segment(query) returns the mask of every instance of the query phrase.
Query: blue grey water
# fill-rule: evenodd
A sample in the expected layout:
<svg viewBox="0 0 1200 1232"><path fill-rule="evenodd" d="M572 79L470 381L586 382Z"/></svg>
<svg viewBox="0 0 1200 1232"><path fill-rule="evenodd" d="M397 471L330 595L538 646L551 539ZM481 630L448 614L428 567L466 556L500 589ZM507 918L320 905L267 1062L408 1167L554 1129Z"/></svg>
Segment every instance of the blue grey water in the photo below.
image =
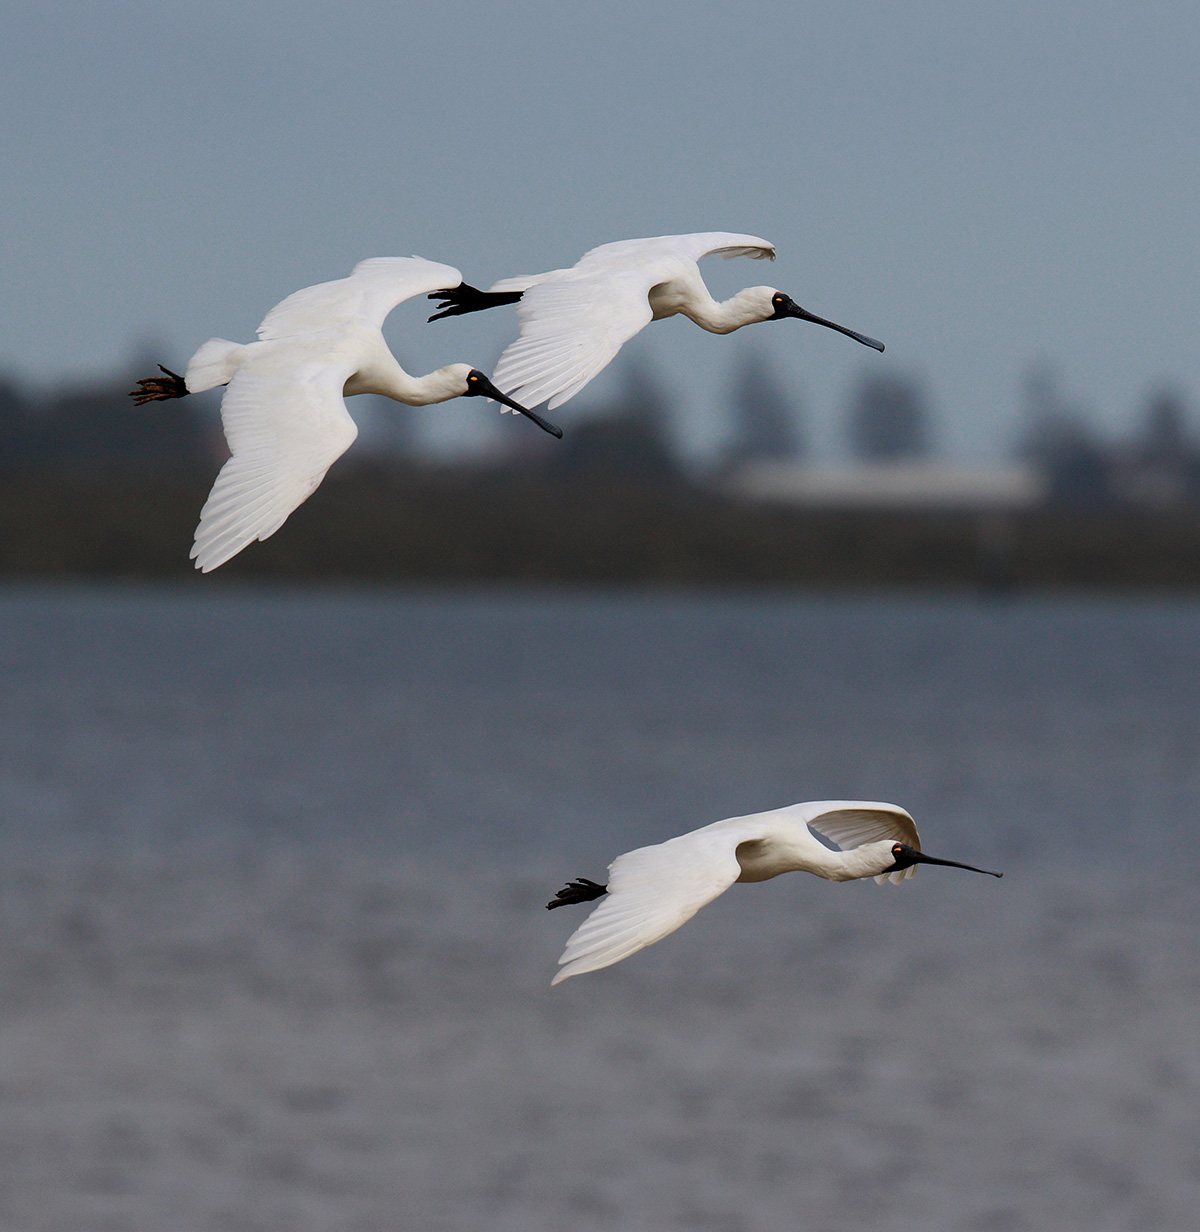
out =
<svg viewBox="0 0 1200 1232"><path fill-rule="evenodd" d="M1180 1229L1192 1225L1200 1199L1199 798L1200 601L656 595L606 593L239 590L220 586L182 590L8 589L0 607L0 1227L51 1232L415 1230L445 1232L869 1230L873 1232ZM825 797L892 799L912 810L930 852L1005 870L1003 881L932 867L901 887L827 883L802 874L733 889L672 937L614 968L549 988L557 954L583 910L546 913L543 903L566 877L599 876L618 852L732 814Z"/></svg>

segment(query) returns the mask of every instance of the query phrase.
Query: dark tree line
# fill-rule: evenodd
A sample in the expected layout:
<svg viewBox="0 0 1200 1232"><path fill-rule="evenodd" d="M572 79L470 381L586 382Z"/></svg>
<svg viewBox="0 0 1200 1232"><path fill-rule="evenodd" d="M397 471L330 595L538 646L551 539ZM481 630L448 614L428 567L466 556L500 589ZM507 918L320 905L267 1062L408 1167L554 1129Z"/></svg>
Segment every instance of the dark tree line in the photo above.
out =
<svg viewBox="0 0 1200 1232"><path fill-rule="evenodd" d="M1132 433L1125 440L1105 441L1090 426L1094 419L1087 407L1063 394L1053 369L1041 364L1027 372L1023 384L1024 411L1027 428L1020 452L1048 475L1052 503L1075 506L1132 505L1154 508L1200 503L1200 442L1191 430L1187 405L1179 392L1165 386L1150 391Z"/></svg>
<svg viewBox="0 0 1200 1232"><path fill-rule="evenodd" d="M220 426L209 400L195 399L136 407L126 393L134 382L125 378L38 395L22 391L15 383L0 376L0 471L8 473L158 471L193 472L210 468L224 454Z"/></svg>
<svg viewBox="0 0 1200 1232"><path fill-rule="evenodd" d="M29 392L0 375L0 475L66 473L98 475L133 472L211 475L226 454L215 394L137 407L128 396L134 377L153 373L153 361L139 361L128 376L46 393ZM1150 393L1133 433L1124 441L1105 441L1089 426L1095 416L1062 393L1052 368L1032 368L1023 381L1025 435L1018 452L1049 477L1048 500L1059 505L1139 505L1151 508L1200 503L1200 441L1193 432L1187 405L1179 393L1164 387ZM519 437L516 454L506 454L504 464L567 477L598 477L629 482L663 482L680 476L677 408L645 362L628 356L623 363L624 384L607 406L580 413L561 442L544 441L536 434ZM800 461L806 453L806 420L801 395L780 376L763 353L749 352L737 367L727 401L727 429L720 469L764 461ZM924 384L903 373L865 371L850 395L844 426L852 455L865 460L900 461L930 456L934 446L933 422ZM384 455L393 464L414 465L415 432L409 431L403 447ZM404 408L387 403L387 416L403 415Z"/></svg>

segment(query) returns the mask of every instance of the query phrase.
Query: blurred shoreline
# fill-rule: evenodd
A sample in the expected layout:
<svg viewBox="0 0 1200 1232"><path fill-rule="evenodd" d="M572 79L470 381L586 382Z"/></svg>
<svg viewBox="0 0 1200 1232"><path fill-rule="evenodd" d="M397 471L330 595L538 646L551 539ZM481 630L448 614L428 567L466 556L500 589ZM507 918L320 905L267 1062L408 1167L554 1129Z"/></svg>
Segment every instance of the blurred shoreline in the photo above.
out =
<svg viewBox="0 0 1200 1232"><path fill-rule="evenodd" d="M984 592L1079 590L1192 590L1200 585L1200 509L1048 505L1009 510L804 507L752 502L673 478L572 477L485 468L420 469L359 460L340 465L271 540L252 545L207 581L237 578L435 583L575 584L651 587L945 588ZM9 476L0 486L0 577L8 580L62 578L184 579L197 577L188 558L193 529L213 477L190 472L177 474L33 474Z"/></svg>

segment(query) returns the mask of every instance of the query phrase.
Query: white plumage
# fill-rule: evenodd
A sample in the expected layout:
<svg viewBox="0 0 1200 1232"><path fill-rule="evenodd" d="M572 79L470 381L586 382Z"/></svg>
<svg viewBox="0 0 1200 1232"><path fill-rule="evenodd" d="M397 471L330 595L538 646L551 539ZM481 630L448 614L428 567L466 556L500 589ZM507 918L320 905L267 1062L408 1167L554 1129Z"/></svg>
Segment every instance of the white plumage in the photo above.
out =
<svg viewBox="0 0 1200 1232"><path fill-rule="evenodd" d="M883 802L819 801L802 803L762 813L725 819L661 843L627 852L612 862L607 890L588 882L588 889L565 888L548 906L555 907L604 895L603 901L568 939L554 983L611 965L666 937L734 883L766 880L790 871L806 871L836 882L873 876L878 883L897 883L914 875L918 863L942 864L983 872L989 871L923 855L913 818L901 807ZM813 830L841 848L831 850L814 837Z"/></svg>
<svg viewBox="0 0 1200 1232"><path fill-rule="evenodd" d="M708 291L696 263L705 256L775 259L775 246L759 237L723 231L618 241L592 249L572 268L500 280L486 294L464 287L465 295L438 293L449 306L440 315L483 309L519 294L520 337L505 350L495 370L495 381L531 406L547 400L551 411L575 395L611 362L623 345L651 321L682 313L709 332L728 333L752 323L795 316L825 325L882 351L883 344L806 312L780 291L764 286L748 288L719 304Z"/></svg>
<svg viewBox="0 0 1200 1232"><path fill-rule="evenodd" d="M368 259L357 264L349 277L300 289L270 310L257 330L259 341L244 345L217 338L206 341L191 359L184 378L143 380L134 395L140 402L164 399L227 385L220 410L230 453L201 512L191 555L202 572L214 570L253 541L267 539L318 486L331 465L356 440L357 428L346 408L344 397L373 392L410 405L427 405L466 395L486 395L530 417L547 431L562 433L505 395L469 364L452 364L419 379L406 373L391 353L382 335L382 324L391 310L406 299L462 283L461 273L452 267L416 257Z"/></svg>

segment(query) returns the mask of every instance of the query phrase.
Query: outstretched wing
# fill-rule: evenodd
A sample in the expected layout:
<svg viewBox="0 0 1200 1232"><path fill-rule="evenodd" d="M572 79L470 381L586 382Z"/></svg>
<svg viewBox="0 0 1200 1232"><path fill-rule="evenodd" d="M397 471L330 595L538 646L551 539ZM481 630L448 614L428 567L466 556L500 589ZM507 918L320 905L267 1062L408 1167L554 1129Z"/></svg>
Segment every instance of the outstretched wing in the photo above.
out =
<svg viewBox="0 0 1200 1232"><path fill-rule="evenodd" d="M703 906L717 897L737 880L741 871L736 854L738 843L760 836L761 828L748 819L738 818L623 854L611 863L607 896L570 937L559 962L561 968L551 983L609 966L658 941L680 927Z"/></svg>
<svg viewBox="0 0 1200 1232"><path fill-rule="evenodd" d="M505 350L492 376L496 384L512 397L532 407L546 400L551 411L575 395L611 362L622 346L653 319L648 295L653 287L678 275L683 262L692 264L705 255L774 257L774 247L756 237L718 232L611 242L590 251L571 270L501 281L492 290L524 289L518 309L521 336Z"/></svg>
<svg viewBox="0 0 1200 1232"><path fill-rule="evenodd" d="M564 277L536 284L525 291L517 310L522 335L504 351L492 375L496 385L516 400L531 407L547 400L551 411L576 394L612 361L623 345L653 319L647 294L657 280L651 271L633 269L617 273L579 274L573 271Z"/></svg>
<svg viewBox="0 0 1200 1232"><path fill-rule="evenodd" d="M525 292L534 285L570 274L572 269L557 269L533 275L524 275L514 276L497 281L489 289L489 293Z"/></svg>
<svg viewBox="0 0 1200 1232"><path fill-rule="evenodd" d="M709 232L645 238L611 242L588 251L573 269L579 271L586 267L633 262L648 262L663 258L695 262L707 256L721 256L724 260L739 257L774 260L777 253L773 244L759 237L736 233Z"/></svg>
<svg viewBox="0 0 1200 1232"><path fill-rule="evenodd" d="M775 260L776 252L772 244L758 237L733 233L715 232L644 238L611 242L589 250L574 267L547 271L539 274L514 276L497 281L489 288L490 292L526 291L534 285L585 271L585 267L654 259L667 256L695 262L706 256L718 255L725 259L740 257Z"/></svg>
<svg viewBox="0 0 1200 1232"><path fill-rule="evenodd" d="M415 257L403 258L371 258L357 264L349 277L304 288L292 294L271 309L256 332L261 340L277 339L324 329L350 319L364 319L379 327L393 308L407 299L434 291L458 286L462 281L462 274L453 267Z"/></svg>
<svg viewBox="0 0 1200 1232"><path fill-rule="evenodd" d="M331 366L325 361L299 362L269 358L242 363L227 387L221 406L222 420L232 456L226 461L201 512L191 556L203 572L214 570L253 541L267 539L318 486L331 464L351 445L358 431L344 404L342 389L351 372L349 365Z"/></svg>
<svg viewBox="0 0 1200 1232"><path fill-rule="evenodd" d="M861 801L817 801L798 806L806 823L814 830L844 850L853 849L866 843L880 841L901 842L919 851L921 847L919 835L913 820L906 810L890 803ZM896 884L915 874L917 866L913 864L906 869L875 877L878 884L888 880Z"/></svg>

